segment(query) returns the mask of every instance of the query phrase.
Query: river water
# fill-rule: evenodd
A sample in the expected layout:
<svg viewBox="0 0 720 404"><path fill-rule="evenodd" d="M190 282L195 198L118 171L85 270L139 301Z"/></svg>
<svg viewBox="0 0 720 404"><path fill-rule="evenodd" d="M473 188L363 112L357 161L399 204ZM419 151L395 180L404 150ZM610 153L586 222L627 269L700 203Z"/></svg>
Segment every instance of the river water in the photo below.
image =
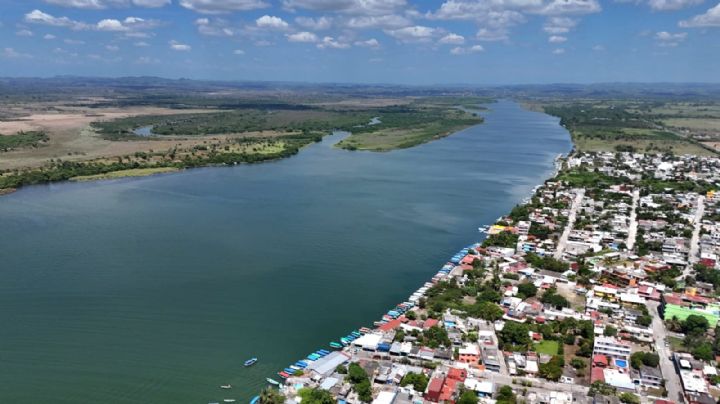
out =
<svg viewBox="0 0 720 404"><path fill-rule="evenodd" d="M264 379L298 359L361 326L368 325L430 278L456 250L478 239L477 227L491 222L529 194L532 188L552 174L554 157L571 149L570 138L554 117L524 110L511 101L490 104L485 123L419 147L387 153L351 152L331 147L340 138L336 134L288 159L256 165L197 169L154 177L27 187L0 200L0 402L105 403L206 403L232 397L245 402L264 386ZM242 362L253 355L261 359L255 366L243 369ZM235 387L228 392L217 387L228 382Z"/></svg>

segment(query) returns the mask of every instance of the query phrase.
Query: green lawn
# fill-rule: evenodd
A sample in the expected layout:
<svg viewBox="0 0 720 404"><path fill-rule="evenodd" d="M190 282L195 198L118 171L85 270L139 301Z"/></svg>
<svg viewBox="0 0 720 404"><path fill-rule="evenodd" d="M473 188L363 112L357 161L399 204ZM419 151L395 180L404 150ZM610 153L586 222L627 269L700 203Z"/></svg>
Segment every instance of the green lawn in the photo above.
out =
<svg viewBox="0 0 720 404"><path fill-rule="evenodd" d="M534 350L539 353L550 355L557 355L559 345L558 341L550 340L545 340L539 343L534 344Z"/></svg>

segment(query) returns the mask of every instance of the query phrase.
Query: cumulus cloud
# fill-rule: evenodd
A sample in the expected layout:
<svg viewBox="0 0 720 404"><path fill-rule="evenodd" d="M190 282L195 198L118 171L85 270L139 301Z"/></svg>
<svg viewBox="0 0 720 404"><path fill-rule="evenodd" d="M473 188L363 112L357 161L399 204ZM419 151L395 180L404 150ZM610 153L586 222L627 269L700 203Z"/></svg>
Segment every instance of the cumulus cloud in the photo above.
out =
<svg viewBox="0 0 720 404"><path fill-rule="evenodd" d="M441 33L440 29L417 25L415 26L410 26L398 29L390 30L385 30L386 33L401 42L428 42Z"/></svg>
<svg viewBox="0 0 720 404"><path fill-rule="evenodd" d="M374 38L373 38L366 40L362 41L358 41L354 42L355 46L371 48L375 49L380 47L380 44L378 40Z"/></svg>
<svg viewBox="0 0 720 404"><path fill-rule="evenodd" d="M350 44L346 42L339 39L335 39L334 37L329 36L325 36L320 43L316 44L319 49L346 49L350 47Z"/></svg>
<svg viewBox="0 0 720 404"><path fill-rule="evenodd" d="M159 25L159 22L154 20L147 20L137 17L128 17L123 20L113 19L104 19L95 24L91 24L79 21L73 20L67 17L56 17L36 9L24 15L24 20L29 23L68 28L72 30L94 30L99 31L122 32L140 31L151 29Z"/></svg>
<svg viewBox="0 0 720 404"><path fill-rule="evenodd" d="M304 17L299 17L295 18L295 22L300 26L307 29L314 30L324 30L329 29L332 25L332 19L324 16L316 18Z"/></svg>
<svg viewBox="0 0 720 404"><path fill-rule="evenodd" d="M353 17L348 20L345 25L349 28L360 29L377 28L386 29L401 28L409 25L413 22L404 16L392 14L376 16L365 16Z"/></svg>
<svg viewBox="0 0 720 404"><path fill-rule="evenodd" d="M467 47L455 47L450 50L450 53L454 55L461 55L481 52L485 50L484 49L481 45L473 45L475 46Z"/></svg>
<svg viewBox="0 0 720 404"><path fill-rule="evenodd" d="M56 36L51 34L47 34L42 37L47 40L52 40L56 39Z"/></svg>
<svg viewBox="0 0 720 404"><path fill-rule="evenodd" d="M720 27L720 2L717 5L709 9L704 13L693 17L687 20L680 21L679 26L687 28L708 27Z"/></svg>
<svg viewBox="0 0 720 404"><path fill-rule="evenodd" d="M199 18L195 20L194 25L196 25L199 33L203 35L214 36L225 36L229 37L235 35L235 30L231 28L225 20L220 19Z"/></svg>
<svg viewBox="0 0 720 404"><path fill-rule="evenodd" d="M10 47L5 47L7 48L3 48L0 52L0 57L10 59L14 59L29 58L33 57L30 54L22 53L15 50L14 48Z"/></svg>
<svg viewBox="0 0 720 404"><path fill-rule="evenodd" d="M264 15L258 18L255 23L257 27L261 28L281 30L287 29L289 26L289 24L281 18L274 16Z"/></svg>
<svg viewBox="0 0 720 404"><path fill-rule="evenodd" d="M457 45L462 44L465 42L465 38L461 35L456 34L452 33L450 33L442 37L438 42L438 43L443 44L450 44Z"/></svg>
<svg viewBox="0 0 720 404"><path fill-rule="evenodd" d="M304 31L291 34L287 34L286 36L289 42L312 43L317 42L318 38L316 34L307 31Z"/></svg>
<svg viewBox="0 0 720 404"><path fill-rule="evenodd" d="M41 10L36 9L24 15L24 20L29 23L39 24L52 26L69 28L75 30L88 29L88 24L73 20L67 17L56 17L41 11Z"/></svg>
<svg viewBox="0 0 720 404"><path fill-rule="evenodd" d="M189 51L192 49L190 45L184 44L179 42L175 40L171 40L170 42L169 40L169 45L172 50L179 51Z"/></svg>
<svg viewBox="0 0 720 404"><path fill-rule="evenodd" d="M237 49L233 51L233 54L236 55L245 55L245 51L241 49Z"/></svg>
<svg viewBox="0 0 720 404"><path fill-rule="evenodd" d="M287 9L291 10L298 9L305 9L323 12L336 12L357 15L385 15L392 14L407 7L407 0L283 0L283 6Z"/></svg>
<svg viewBox="0 0 720 404"><path fill-rule="evenodd" d="M509 35L507 29L493 29L493 30L486 28L480 28L476 34L476 39L482 41L505 41L509 39Z"/></svg>
<svg viewBox="0 0 720 404"><path fill-rule="evenodd" d="M566 37L557 35L553 35L548 38L548 42L553 43L562 43L567 41L567 39Z"/></svg>
<svg viewBox="0 0 720 404"><path fill-rule="evenodd" d="M245 11L266 8L270 6L270 4L263 0L180 0L179 4L183 7L204 14L222 14L237 11Z"/></svg>
<svg viewBox="0 0 720 404"><path fill-rule="evenodd" d="M46 3L64 7L86 9L105 9L111 7L125 7L134 6L152 8L162 7L171 3L171 0L44 0Z"/></svg>
<svg viewBox="0 0 720 404"><path fill-rule="evenodd" d="M683 32L676 33L672 33L665 31L661 31L656 33L654 37L657 41L660 46L669 47L676 47L687 38L687 33Z"/></svg>
<svg viewBox="0 0 720 404"><path fill-rule="evenodd" d="M565 49L563 48L557 48L552 51L552 54L557 55L561 55L565 53Z"/></svg>
<svg viewBox="0 0 720 404"><path fill-rule="evenodd" d="M567 33L578 24L578 20L566 17L552 17L547 20L543 26L543 30L547 33L553 35L565 34Z"/></svg>
<svg viewBox="0 0 720 404"><path fill-rule="evenodd" d="M702 3L705 0L649 0L648 3L653 10L662 11L668 11L677 10Z"/></svg>

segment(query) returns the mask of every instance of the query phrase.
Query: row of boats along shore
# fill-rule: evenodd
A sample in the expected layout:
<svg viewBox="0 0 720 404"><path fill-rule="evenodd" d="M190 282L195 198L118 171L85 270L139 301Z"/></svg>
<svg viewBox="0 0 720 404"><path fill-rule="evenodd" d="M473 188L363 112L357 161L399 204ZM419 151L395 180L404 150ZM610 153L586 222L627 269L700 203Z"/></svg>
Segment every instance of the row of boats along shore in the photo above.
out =
<svg viewBox="0 0 720 404"><path fill-rule="evenodd" d="M330 349L320 349L289 365L276 373L281 381L269 377L265 379L269 385L279 388L282 392L285 385L284 380L294 375L300 374L313 363L329 355L334 351L341 350L349 345L355 340L372 331L369 327L363 327L348 334L348 335L341 337L336 341L332 341L328 344ZM380 327L387 323L396 319L415 306L419 301L434 284L448 277L453 267L459 263L462 258L466 256L470 249L481 246L479 244L474 244L461 250L450 259L433 277L431 281L427 282L410 296L406 301L399 304L382 316L380 320L374 322L374 327ZM380 343L377 351L390 351L391 345ZM245 366L250 366L258 361L256 357L245 362ZM258 404L260 397L256 396L250 400L250 404ZM235 399L225 399L224 402L235 402ZM220 388L231 388L227 385Z"/></svg>

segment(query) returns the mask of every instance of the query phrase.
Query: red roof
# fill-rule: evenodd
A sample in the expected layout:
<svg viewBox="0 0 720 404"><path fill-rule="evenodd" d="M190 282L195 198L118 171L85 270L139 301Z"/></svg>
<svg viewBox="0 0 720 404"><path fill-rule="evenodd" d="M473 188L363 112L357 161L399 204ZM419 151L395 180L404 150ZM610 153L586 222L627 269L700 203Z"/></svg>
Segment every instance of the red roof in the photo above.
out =
<svg viewBox="0 0 720 404"><path fill-rule="evenodd" d="M446 379L441 391L439 399L440 402L450 401L454 392L455 392L456 384L459 382L456 380Z"/></svg>
<svg viewBox="0 0 720 404"><path fill-rule="evenodd" d="M464 382L467 376L467 371L463 369L455 368L450 368L447 376L450 380L451 379L459 381Z"/></svg>
<svg viewBox="0 0 720 404"><path fill-rule="evenodd" d="M608 359L605 355L599 354L598 354L593 357L593 364L596 365L600 365L607 366L608 364Z"/></svg>
<svg viewBox="0 0 720 404"><path fill-rule="evenodd" d="M435 319L430 318L424 321L423 327L424 329L428 329L438 324L439 322L439 321Z"/></svg>
<svg viewBox="0 0 720 404"><path fill-rule="evenodd" d="M603 381L604 383L604 375L603 368L595 367L593 367L591 373L591 383L595 382L596 381Z"/></svg>
<svg viewBox="0 0 720 404"><path fill-rule="evenodd" d="M389 331L399 327L402 323L401 317L397 319L393 320L379 326L378 329L382 331Z"/></svg>
<svg viewBox="0 0 720 404"><path fill-rule="evenodd" d="M471 265L478 257L476 255L472 255L468 254L459 262L462 264L467 264Z"/></svg>

